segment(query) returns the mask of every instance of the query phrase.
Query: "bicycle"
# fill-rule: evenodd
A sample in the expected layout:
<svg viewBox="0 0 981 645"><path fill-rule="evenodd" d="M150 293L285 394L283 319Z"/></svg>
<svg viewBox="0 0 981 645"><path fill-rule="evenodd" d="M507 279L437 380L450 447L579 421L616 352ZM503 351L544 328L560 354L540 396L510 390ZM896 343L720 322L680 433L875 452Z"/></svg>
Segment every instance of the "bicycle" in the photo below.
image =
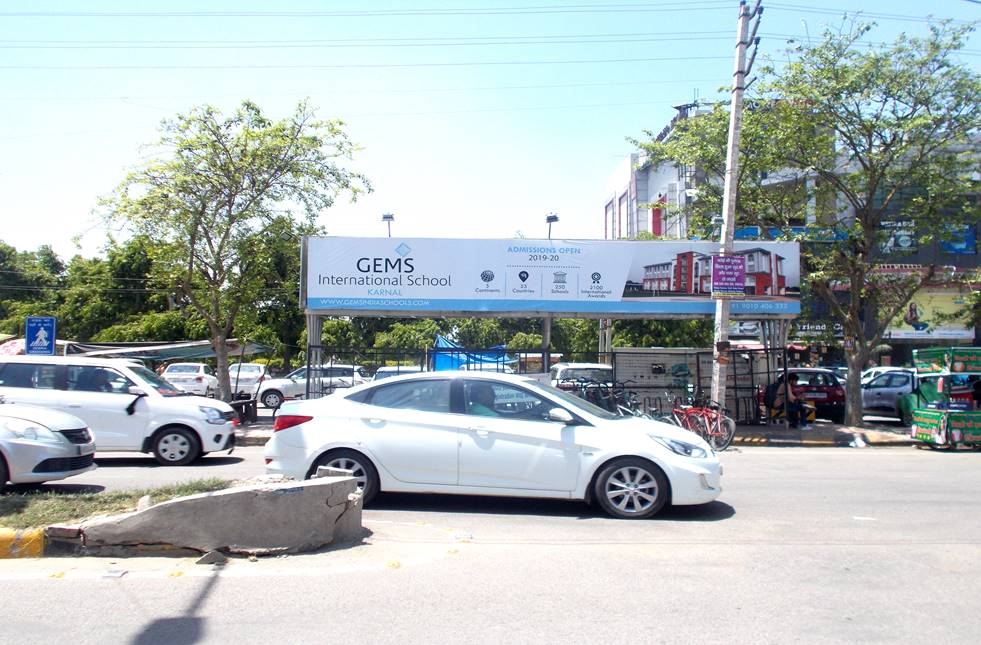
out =
<svg viewBox="0 0 981 645"><path fill-rule="evenodd" d="M702 438L716 451L724 451L730 446L734 438L736 425L733 419L727 416L722 408L717 402L711 401L703 404L696 397L689 406L678 405L677 400L672 410L672 415L678 425L697 434Z"/></svg>

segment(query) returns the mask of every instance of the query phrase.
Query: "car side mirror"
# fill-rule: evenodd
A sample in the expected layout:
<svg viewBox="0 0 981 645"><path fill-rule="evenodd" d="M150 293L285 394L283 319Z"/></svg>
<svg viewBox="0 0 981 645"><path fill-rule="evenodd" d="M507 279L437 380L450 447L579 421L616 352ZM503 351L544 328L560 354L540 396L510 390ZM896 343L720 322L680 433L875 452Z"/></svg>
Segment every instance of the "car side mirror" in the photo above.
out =
<svg viewBox="0 0 981 645"><path fill-rule="evenodd" d="M548 421L560 422L567 425L568 425L574 422L574 418L571 413L564 409L559 407L556 407L549 410L548 415Z"/></svg>
<svg viewBox="0 0 981 645"><path fill-rule="evenodd" d="M137 386L130 386L128 389L128 393L135 396L147 396L146 392L141 388Z"/></svg>

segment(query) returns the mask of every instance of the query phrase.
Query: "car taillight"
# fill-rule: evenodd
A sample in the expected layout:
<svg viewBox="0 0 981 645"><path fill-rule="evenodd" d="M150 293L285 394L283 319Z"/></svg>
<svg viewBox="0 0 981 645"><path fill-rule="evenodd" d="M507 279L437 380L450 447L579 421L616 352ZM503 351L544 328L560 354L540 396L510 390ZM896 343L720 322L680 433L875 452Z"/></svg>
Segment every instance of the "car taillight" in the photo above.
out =
<svg viewBox="0 0 981 645"><path fill-rule="evenodd" d="M257 381L258 383L262 383L264 381L265 377L264 375L260 375Z"/></svg>
<svg viewBox="0 0 981 645"><path fill-rule="evenodd" d="M558 389L570 391L575 389L575 388L574 384L570 383L559 383L557 387L558 387Z"/></svg>
<svg viewBox="0 0 981 645"><path fill-rule="evenodd" d="M280 415L276 417L272 431L277 432L310 421L314 417L303 415Z"/></svg>
<svg viewBox="0 0 981 645"><path fill-rule="evenodd" d="M840 386L835 386L834 390L834 394L839 397L845 397L845 392L842 386L838 385Z"/></svg>
<svg viewBox="0 0 981 645"><path fill-rule="evenodd" d="M199 383L204 381L202 376L197 376L196 378L195 376L195 381Z"/></svg>

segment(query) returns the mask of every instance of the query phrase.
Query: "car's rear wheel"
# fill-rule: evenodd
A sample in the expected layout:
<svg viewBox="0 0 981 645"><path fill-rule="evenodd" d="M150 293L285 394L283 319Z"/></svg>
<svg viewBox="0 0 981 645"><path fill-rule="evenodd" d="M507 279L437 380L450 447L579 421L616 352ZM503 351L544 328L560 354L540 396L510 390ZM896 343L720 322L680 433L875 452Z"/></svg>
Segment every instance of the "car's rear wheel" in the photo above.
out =
<svg viewBox="0 0 981 645"><path fill-rule="evenodd" d="M594 496L603 510L613 517L625 519L643 519L651 517L659 512L667 502L669 494L669 483L662 470L654 464L646 460L638 458L624 458L615 460L604 467L597 476L594 487Z"/></svg>
<svg viewBox="0 0 981 645"><path fill-rule="evenodd" d="M200 442L194 432L181 428L173 427L159 431L153 445L154 456L161 465L174 466L183 466L189 464L199 457L201 452Z"/></svg>
<svg viewBox="0 0 981 645"><path fill-rule="evenodd" d="M212 387L208 386L205 392L205 396L209 398L214 398L215 394L215 390Z"/></svg>
<svg viewBox="0 0 981 645"><path fill-rule="evenodd" d="M276 390L269 390L262 395L262 403L266 408L275 409L281 405L283 401L283 397L282 393Z"/></svg>
<svg viewBox="0 0 981 645"><path fill-rule="evenodd" d="M9 473L3 456L0 454L0 489L4 488L9 478Z"/></svg>
<svg viewBox="0 0 981 645"><path fill-rule="evenodd" d="M357 490L362 493L363 502L367 504L372 500L379 490L379 480L377 472L370 460L362 454L353 450L339 449L324 454L315 462L309 476L315 474L318 467L322 466L351 471L357 483Z"/></svg>

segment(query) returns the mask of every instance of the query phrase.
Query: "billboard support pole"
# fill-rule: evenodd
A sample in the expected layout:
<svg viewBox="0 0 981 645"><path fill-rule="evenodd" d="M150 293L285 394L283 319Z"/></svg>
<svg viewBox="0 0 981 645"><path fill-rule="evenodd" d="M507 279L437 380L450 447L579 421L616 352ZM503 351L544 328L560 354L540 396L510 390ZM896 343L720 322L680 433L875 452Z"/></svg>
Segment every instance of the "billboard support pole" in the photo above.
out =
<svg viewBox="0 0 981 645"><path fill-rule="evenodd" d="M743 96L746 86L746 77L752 64L746 67L746 51L751 42L759 43L755 35L759 25L759 19L754 25L752 38L748 35L750 18L762 14L759 0L751 13L744 0L740 0L735 63L733 79L728 136L727 156L720 233L720 256L732 255L733 248L739 157L740 135L742 122ZM720 298L716 302L714 333L713 367L711 399L725 409L728 351L729 347L728 330L730 315L730 301L726 298Z"/></svg>

